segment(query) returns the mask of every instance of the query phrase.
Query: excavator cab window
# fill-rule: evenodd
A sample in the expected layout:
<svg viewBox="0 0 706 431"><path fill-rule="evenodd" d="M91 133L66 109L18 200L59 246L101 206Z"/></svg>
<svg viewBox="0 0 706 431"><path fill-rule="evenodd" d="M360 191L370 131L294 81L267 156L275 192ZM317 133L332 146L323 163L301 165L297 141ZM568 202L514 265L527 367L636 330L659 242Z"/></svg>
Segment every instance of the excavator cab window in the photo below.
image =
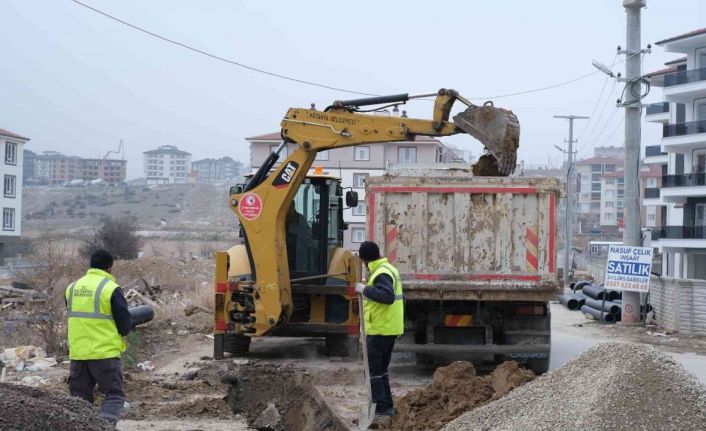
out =
<svg viewBox="0 0 706 431"><path fill-rule="evenodd" d="M335 249L341 246L341 234L340 199L337 195L339 182L329 178L308 178L300 187L288 211L285 227L287 240L287 251L291 278L297 278L325 274L328 270L330 259Z"/></svg>

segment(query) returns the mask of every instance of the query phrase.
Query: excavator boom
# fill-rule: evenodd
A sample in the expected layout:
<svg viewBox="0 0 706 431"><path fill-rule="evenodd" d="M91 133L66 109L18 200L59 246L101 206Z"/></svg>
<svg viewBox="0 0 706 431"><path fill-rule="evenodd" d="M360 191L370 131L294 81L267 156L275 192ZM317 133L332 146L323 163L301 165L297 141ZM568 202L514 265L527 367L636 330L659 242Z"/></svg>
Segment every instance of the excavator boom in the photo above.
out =
<svg viewBox="0 0 706 431"><path fill-rule="evenodd" d="M323 111L307 108L290 108L281 122L282 146L270 155L242 192L230 195L229 202L243 229L252 275L250 280L237 282L235 289L239 295L246 295L251 298L243 303L254 305L238 310L237 332L248 335L263 335L289 319L293 309L286 243L285 220L290 203L306 176L318 152L338 148L377 143L414 140L415 135L436 137L467 133L479 140L489 152L483 158L487 165L481 172L485 175L509 175L514 171L519 140L519 123L512 111L496 108L489 102L481 106L474 105L453 90L441 89L437 93L422 95L401 94L341 101L337 101ZM402 104L410 99L435 96L432 120L362 114L362 106ZM287 142L299 145L282 163L277 166L278 154ZM451 109L457 100L466 105L467 109L459 113L450 121ZM355 280L349 277L346 281L352 285Z"/></svg>

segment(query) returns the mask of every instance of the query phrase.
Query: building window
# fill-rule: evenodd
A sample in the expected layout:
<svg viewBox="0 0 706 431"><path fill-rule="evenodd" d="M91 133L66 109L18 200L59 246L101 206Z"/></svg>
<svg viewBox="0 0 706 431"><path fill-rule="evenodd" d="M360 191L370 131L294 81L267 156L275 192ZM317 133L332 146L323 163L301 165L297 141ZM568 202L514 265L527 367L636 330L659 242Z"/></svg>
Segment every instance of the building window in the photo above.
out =
<svg viewBox="0 0 706 431"><path fill-rule="evenodd" d="M364 188L365 184L364 185L365 178L366 178L370 175L367 173L354 173L353 176L353 187L356 188Z"/></svg>
<svg viewBox="0 0 706 431"><path fill-rule="evenodd" d="M417 161L417 151L416 147L398 147L398 164L415 164Z"/></svg>
<svg viewBox="0 0 706 431"><path fill-rule="evenodd" d="M8 231L15 230L15 208L3 208L3 230Z"/></svg>
<svg viewBox="0 0 706 431"><path fill-rule="evenodd" d="M4 175L4 197L8 197L12 198L16 197L16 175Z"/></svg>
<svg viewBox="0 0 706 431"><path fill-rule="evenodd" d="M607 190L605 193L605 198L610 200L614 199L615 195L615 191L613 190Z"/></svg>
<svg viewBox="0 0 706 431"><path fill-rule="evenodd" d="M601 198L601 193L599 192L592 192L591 195L591 200L600 200ZM599 202L595 203L599 206L600 206L600 203Z"/></svg>
<svg viewBox="0 0 706 431"><path fill-rule="evenodd" d="M598 164L594 164L590 166L592 167L591 168L592 172L597 172L602 173L602 165Z"/></svg>
<svg viewBox="0 0 706 431"><path fill-rule="evenodd" d="M624 184L624 179L623 177L619 177L617 182L619 186L625 185Z"/></svg>
<svg viewBox="0 0 706 431"><path fill-rule="evenodd" d="M624 213L622 212L617 212L617 216L619 220L620 219L624 218Z"/></svg>
<svg viewBox="0 0 706 431"><path fill-rule="evenodd" d="M354 160L357 161L369 161L370 159L370 147L368 146L359 146L354 148Z"/></svg>
<svg viewBox="0 0 706 431"><path fill-rule="evenodd" d="M7 164L16 165L17 163L17 144L8 142L6 142L5 145L5 163Z"/></svg>
<svg viewBox="0 0 706 431"><path fill-rule="evenodd" d="M365 201L358 201L358 205L357 206L352 208L352 215L357 216L365 216L367 211Z"/></svg>
<svg viewBox="0 0 706 431"><path fill-rule="evenodd" d="M614 185L615 183L615 179L613 178L610 178L606 179L606 184L610 185Z"/></svg>
<svg viewBox="0 0 706 431"><path fill-rule="evenodd" d="M606 221L612 221L613 219L613 214L611 213L604 213L604 217Z"/></svg>
<svg viewBox="0 0 706 431"><path fill-rule="evenodd" d="M656 188L657 186L657 179L653 177L651 177L647 179L647 187L650 188Z"/></svg>
<svg viewBox="0 0 706 431"><path fill-rule="evenodd" d="M614 208L614 202L612 201L606 201L605 204L605 208Z"/></svg>
<svg viewBox="0 0 706 431"><path fill-rule="evenodd" d="M589 180L589 175L585 174L584 173L581 177L582 181L584 182L588 182Z"/></svg>
<svg viewBox="0 0 706 431"><path fill-rule="evenodd" d="M614 172L616 169L616 165L612 164L606 164L604 167L604 171L607 172Z"/></svg>
<svg viewBox="0 0 706 431"><path fill-rule="evenodd" d="M361 243L365 241L366 232L366 228L353 228L351 231L351 238L352 242L357 243Z"/></svg>
<svg viewBox="0 0 706 431"><path fill-rule="evenodd" d="M600 191L601 189L601 184L599 183L592 183L591 191Z"/></svg>
<svg viewBox="0 0 706 431"><path fill-rule="evenodd" d="M318 152L314 160L327 161L329 160L329 154L328 150L326 151L322 151Z"/></svg>

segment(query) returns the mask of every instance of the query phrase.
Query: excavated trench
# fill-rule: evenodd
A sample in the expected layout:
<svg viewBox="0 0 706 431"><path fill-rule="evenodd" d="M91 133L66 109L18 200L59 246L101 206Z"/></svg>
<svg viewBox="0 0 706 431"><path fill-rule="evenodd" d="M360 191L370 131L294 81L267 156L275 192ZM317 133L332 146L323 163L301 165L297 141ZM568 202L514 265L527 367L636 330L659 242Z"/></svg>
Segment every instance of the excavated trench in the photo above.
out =
<svg viewBox="0 0 706 431"><path fill-rule="evenodd" d="M341 418L333 412L312 382L309 374L299 369L289 366L277 366L256 363L243 366L222 380L228 385L227 404L234 413L244 415L252 427L262 430L302 430L345 431L349 429Z"/></svg>

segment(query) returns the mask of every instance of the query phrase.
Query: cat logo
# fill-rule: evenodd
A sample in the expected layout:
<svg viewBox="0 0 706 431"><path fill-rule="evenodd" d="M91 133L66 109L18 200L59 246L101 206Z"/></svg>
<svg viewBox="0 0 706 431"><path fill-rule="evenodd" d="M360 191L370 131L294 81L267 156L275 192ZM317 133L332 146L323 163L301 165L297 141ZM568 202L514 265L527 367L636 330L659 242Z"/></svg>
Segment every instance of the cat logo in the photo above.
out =
<svg viewBox="0 0 706 431"><path fill-rule="evenodd" d="M291 182L299 166L295 161L289 161L280 171L280 172L276 177L272 184L275 188L283 188L288 186Z"/></svg>

